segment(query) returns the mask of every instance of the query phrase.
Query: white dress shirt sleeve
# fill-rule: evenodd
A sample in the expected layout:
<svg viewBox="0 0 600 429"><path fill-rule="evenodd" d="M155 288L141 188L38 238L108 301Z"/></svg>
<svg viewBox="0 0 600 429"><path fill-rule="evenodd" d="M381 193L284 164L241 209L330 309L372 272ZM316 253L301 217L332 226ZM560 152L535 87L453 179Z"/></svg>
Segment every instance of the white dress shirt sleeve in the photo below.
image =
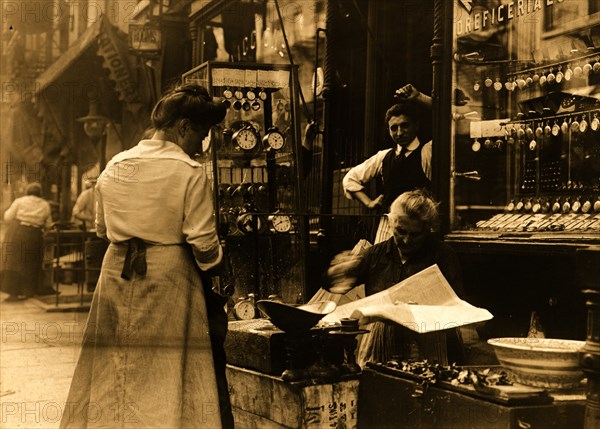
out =
<svg viewBox="0 0 600 429"><path fill-rule="evenodd" d="M357 192L365 189L365 184L381 174L383 160L385 156L391 149L385 149L387 150L380 151L360 164L350 169L344 177L342 183L344 191L344 196L349 199L353 199L351 192Z"/></svg>
<svg viewBox="0 0 600 429"><path fill-rule="evenodd" d="M94 190L96 208L95 213L95 223L96 235L101 238L108 240L107 233L106 225L104 216L104 212L102 196L100 192L100 179L97 183Z"/></svg>
<svg viewBox="0 0 600 429"><path fill-rule="evenodd" d="M424 144L422 148L421 155L422 166L424 173L429 180L433 179L432 178L432 170L431 166L432 154L432 142L430 141Z"/></svg>
<svg viewBox="0 0 600 429"><path fill-rule="evenodd" d="M197 168L196 173L191 177L186 191L184 207L184 216L182 232L188 242L192 247L196 262L200 268L205 271L219 264L222 258L222 251L216 231L216 224L213 213L214 209L212 199L212 192L204 168Z"/></svg>

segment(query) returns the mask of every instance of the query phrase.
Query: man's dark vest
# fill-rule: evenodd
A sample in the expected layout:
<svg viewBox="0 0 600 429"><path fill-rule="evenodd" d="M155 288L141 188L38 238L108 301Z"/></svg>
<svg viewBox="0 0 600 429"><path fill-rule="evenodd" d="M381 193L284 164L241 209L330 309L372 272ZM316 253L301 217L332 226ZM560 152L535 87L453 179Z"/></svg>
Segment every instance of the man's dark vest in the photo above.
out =
<svg viewBox="0 0 600 429"><path fill-rule="evenodd" d="M432 183L425 174L422 167L421 152L424 145L422 142L418 147L407 156L402 155L396 156L394 149L390 150L384 158L382 164L383 190L384 198L383 205L387 210L392 202L402 193L419 188L425 188L430 189Z"/></svg>

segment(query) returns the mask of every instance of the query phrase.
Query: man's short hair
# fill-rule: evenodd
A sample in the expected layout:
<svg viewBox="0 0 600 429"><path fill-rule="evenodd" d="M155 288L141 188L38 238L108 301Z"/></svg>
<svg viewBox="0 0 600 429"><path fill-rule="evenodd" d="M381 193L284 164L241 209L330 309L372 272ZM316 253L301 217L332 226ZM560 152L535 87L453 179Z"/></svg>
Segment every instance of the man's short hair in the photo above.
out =
<svg viewBox="0 0 600 429"><path fill-rule="evenodd" d="M433 230L437 228L439 222L438 203L434 201L426 190L420 189L406 192L397 197L392 203L390 207L389 217L394 218L401 211L412 220L417 220L423 223L427 230Z"/></svg>
<svg viewBox="0 0 600 429"><path fill-rule="evenodd" d="M385 123L386 129L389 122L392 117L397 117L403 115L411 119L413 122L418 123L420 122L420 115L419 110L415 104L407 101L407 102L400 103L392 105L386 112L385 117Z"/></svg>

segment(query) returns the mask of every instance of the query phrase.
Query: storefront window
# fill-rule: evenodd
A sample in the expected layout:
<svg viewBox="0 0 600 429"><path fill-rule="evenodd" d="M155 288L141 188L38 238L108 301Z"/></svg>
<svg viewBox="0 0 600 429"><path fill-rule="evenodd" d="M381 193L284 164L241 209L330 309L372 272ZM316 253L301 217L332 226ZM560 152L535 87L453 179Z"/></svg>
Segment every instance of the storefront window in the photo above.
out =
<svg viewBox="0 0 600 429"><path fill-rule="evenodd" d="M550 2L553 7L548 7L545 11L545 27L546 31L571 28L578 21L584 21L600 11L600 1L596 0L568 1L559 2Z"/></svg>
<svg viewBox="0 0 600 429"><path fill-rule="evenodd" d="M530 1L489 0L476 2L456 1L455 6L452 86L454 90L452 135L453 143L451 190L451 222L455 231L569 232L579 234L598 230L594 220L600 212L600 88L600 33L599 2L594 0Z"/></svg>

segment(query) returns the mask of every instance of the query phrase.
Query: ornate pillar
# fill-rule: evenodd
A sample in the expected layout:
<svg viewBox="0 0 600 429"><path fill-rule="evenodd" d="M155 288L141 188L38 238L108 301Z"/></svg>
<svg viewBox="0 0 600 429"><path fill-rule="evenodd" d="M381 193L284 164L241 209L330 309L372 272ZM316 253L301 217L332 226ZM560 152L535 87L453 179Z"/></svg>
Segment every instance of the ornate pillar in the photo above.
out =
<svg viewBox="0 0 600 429"><path fill-rule="evenodd" d="M449 193L451 142L450 132L451 128L451 107L452 99L451 95L452 63L452 36L453 2L446 0L434 0L434 28L432 44L430 51L433 77L432 88L432 121L433 127L432 132L433 148L432 169L433 173L432 186L435 198L440 201L441 233L449 233Z"/></svg>

